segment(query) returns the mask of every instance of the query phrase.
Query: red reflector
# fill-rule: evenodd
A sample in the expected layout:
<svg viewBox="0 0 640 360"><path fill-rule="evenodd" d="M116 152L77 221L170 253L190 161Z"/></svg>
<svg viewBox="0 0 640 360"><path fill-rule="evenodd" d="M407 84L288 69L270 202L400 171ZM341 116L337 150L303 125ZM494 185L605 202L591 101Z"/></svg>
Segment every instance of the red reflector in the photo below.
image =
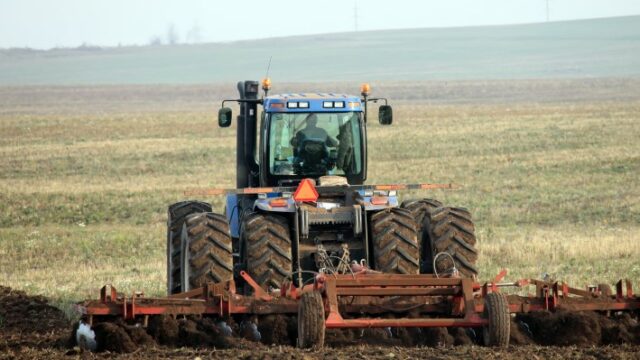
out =
<svg viewBox="0 0 640 360"><path fill-rule="evenodd" d="M273 207L287 207L288 203L286 199L278 198L279 199L274 199L269 201L269 205Z"/></svg>
<svg viewBox="0 0 640 360"><path fill-rule="evenodd" d="M388 198L385 196L373 196L370 201L371 204L374 205L386 205L388 202Z"/></svg>
<svg viewBox="0 0 640 360"><path fill-rule="evenodd" d="M318 194L316 190L312 179L303 179L297 188L293 196L294 200L297 202L315 202L318 198Z"/></svg>

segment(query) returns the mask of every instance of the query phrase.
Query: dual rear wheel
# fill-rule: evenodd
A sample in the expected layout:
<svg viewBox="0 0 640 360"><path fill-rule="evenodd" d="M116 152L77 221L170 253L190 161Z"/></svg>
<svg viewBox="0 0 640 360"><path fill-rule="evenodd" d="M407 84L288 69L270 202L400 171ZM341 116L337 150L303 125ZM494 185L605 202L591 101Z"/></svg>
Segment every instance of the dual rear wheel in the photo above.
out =
<svg viewBox="0 0 640 360"><path fill-rule="evenodd" d="M233 276L232 239L230 235L229 226L224 215L209 212L189 215L185 220L181 235L182 254L181 259L181 276L182 292L203 286L210 282L216 283L231 280Z"/></svg>
<svg viewBox="0 0 640 360"><path fill-rule="evenodd" d="M420 272L428 274L432 273L445 274L455 266L462 277L476 278L478 274L476 263L478 256L478 252L475 246L477 242L475 234L475 229L471 214L467 209L455 207L447 207L437 200L429 199L409 200L402 203L401 207L411 212L417 224L420 242Z"/></svg>
<svg viewBox="0 0 640 360"><path fill-rule="evenodd" d="M208 282L222 282L233 278L232 242L228 223L225 216L211 212L211 206L206 203L194 201L185 201L169 206L167 241L167 270L168 290L169 294L184 292L204 285Z"/></svg>
<svg viewBox="0 0 640 360"><path fill-rule="evenodd" d="M183 201L169 206L168 210L167 233L167 288L168 294L178 293L182 291L182 284L181 280L182 274L181 268L182 256L182 230L186 219L189 215L207 212L211 212L212 208L210 204L198 201Z"/></svg>
<svg viewBox="0 0 640 360"><path fill-rule="evenodd" d="M167 249L167 265L168 293L173 294L187 291L204 285L208 282L223 282L233 278L233 251L229 225L225 216L211 212L211 204L195 201L184 201L170 206L168 214ZM252 213L244 217L241 232L242 241L240 250L244 256L247 272L263 288L279 288L285 280L290 277L292 270L292 261L291 242L288 224L281 216Z"/></svg>
<svg viewBox="0 0 640 360"><path fill-rule="evenodd" d="M264 289L281 287L285 280L291 277L292 269L292 244L288 222L284 217L276 215L257 213L249 213L243 217L240 233L240 250L245 260L245 267L249 275Z"/></svg>

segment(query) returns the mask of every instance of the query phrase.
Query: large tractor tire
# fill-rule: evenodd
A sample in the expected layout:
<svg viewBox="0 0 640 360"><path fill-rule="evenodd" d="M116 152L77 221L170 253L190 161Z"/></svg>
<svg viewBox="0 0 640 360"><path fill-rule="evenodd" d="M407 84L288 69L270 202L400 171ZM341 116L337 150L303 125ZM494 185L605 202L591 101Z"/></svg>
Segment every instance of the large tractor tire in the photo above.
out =
<svg viewBox="0 0 640 360"><path fill-rule="evenodd" d="M284 217L257 213L250 213L243 217L240 234L243 257L246 261L246 271L265 291L270 287L279 289L285 280L291 277L292 267L292 245L288 223Z"/></svg>
<svg viewBox="0 0 640 360"><path fill-rule="evenodd" d="M403 201L400 207L409 210L412 214L418 225L421 225L426 215L431 213L435 209L443 206L442 202L434 199L428 199L412 199Z"/></svg>
<svg viewBox="0 0 640 360"><path fill-rule="evenodd" d="M183 225L186 217L192 214L212 211L211 205L205 202L193 201L182 201L169 206L168 211L167 234L167 290L168 294L180 293L181 289L180 275L181 273L181 234Z"/></svg>
<svg viewBox="0 0 640 360"><path fill-rule="evenodd" d="M425 218L425 222L428 223L429 230L428 234L433 256L423 258L423 262L434 262L434 256L438 256L435 262L435 270L440 274L452 269L454 265L463 277L475 278L478 274L478 270L475 265L478 257L478 252L475 247L476 243L475 229L470 212L463 208L441 207L434 210Z"/></svg>
<svg viewBox="0 0 640 360"><path fill-rule="evenodd" d="M412 215L408 210L400 208L389 208L376 213L371 218L371 223L373 247L374 263L376 269L384 273L403 274L419 274L419 248L417 238L417 225Z"/></svg>
<svg viewBox="0 0 640 360"><path fill-rule="evenodd" d="M232 240L226 216L209 212L190 215L186 217L181 234L182 241L181 274L181 290L185 292L205 285L210 282L217 283L233 279L233 273Z"/></svg>
<svg viewBox="0 0 640 360"><path fill-rule="evenodd" d="M402 202L401 207L410 211L414 218L418 226L418 239L420 250L420 273L425 274L433 274L433 250L429 234L429 217L432 212L443 205L440 201L433 199L411 199Z"/></svg>

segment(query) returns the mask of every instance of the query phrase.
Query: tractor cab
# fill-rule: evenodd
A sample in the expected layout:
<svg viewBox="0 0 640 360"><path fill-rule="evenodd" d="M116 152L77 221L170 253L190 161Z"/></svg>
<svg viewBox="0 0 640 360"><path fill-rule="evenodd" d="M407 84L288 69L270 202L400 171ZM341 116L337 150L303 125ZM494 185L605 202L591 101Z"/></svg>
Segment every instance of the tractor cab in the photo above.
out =
<svg viewBox="0 0 640 360"><path fill-rule="evenodd" d="M349 184L361 184L366 180L367 168L366 135L367 103L381 100L386 103L379 108L379 122L384 125L392 124L392 111L385 99L369 98L369 86L365 83L361 88L361 97L343 94L327 93L292 93L268 96L271 84L266 78L262 83L265 97L258 99L258 83L254 81L245 81L238 84L240 99L223 101L223 105L219 113L219 125L225 127L231 125L231 109L224 106L226 101L237 101L240 105L240 114L237 119L238 133L237 188L275 186L291 186L299 183L301 179L308 178L318 179L324 176L337 176L345 178ZM258 105L262 105L261 120L258 128Z"/></svg>
<svg viewBox="0 0 640 360"><path fill-rule="evenodd" d="M291 182L296 182L303 178L317 178L329 175L346 177L350 183L362 183L365 177L365 161L366 151L364 123L362 119L362 106L359 98L345 95L323 94L286 94L265 98L261 130L261 176L264 184L281 186Z"/></svg>

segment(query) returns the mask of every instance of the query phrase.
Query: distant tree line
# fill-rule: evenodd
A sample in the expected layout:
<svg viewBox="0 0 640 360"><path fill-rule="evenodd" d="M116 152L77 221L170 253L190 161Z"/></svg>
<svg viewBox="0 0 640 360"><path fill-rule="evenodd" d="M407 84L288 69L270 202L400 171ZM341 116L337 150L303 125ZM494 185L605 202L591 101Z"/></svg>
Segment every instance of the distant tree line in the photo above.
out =
<svg viewBox="0 0 640 360"><path fill-rule="evenodd" d="M164 35L156 35L152 36L149 40L148 45L154 46L167 45L174 45L182 43L194 43L198 43L202 41L202 31L200 27L195 23L190 30L186 34L183 42L181 42L180 36L176 27L173 23L172 23L167 26L167 29Z"/></svg>

